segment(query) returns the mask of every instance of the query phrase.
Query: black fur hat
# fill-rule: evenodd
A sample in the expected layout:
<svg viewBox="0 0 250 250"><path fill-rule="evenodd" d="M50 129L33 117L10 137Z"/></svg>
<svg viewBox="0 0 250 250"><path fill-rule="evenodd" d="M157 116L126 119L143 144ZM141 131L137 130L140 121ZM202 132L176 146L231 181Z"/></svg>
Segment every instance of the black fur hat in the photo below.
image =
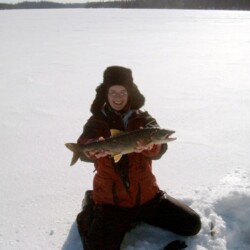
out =
<svg viewBox="0 0 250 250"><path fill-rule="evenodd" d="M132 71L128 68L123 67L119 66L110 66L104 71L103 78L103 83L100 84L96 89L96 95L91 107L90 111L94 114L100 113L103 106L107 101L107 99L108 89L112 86L116 85L120 85L124 86L127 90L129 99L128 104L128 108L133 109L137 109L141 108L144 104L145 102L145 98L140 92L136 84L133 82Z"/></svg>

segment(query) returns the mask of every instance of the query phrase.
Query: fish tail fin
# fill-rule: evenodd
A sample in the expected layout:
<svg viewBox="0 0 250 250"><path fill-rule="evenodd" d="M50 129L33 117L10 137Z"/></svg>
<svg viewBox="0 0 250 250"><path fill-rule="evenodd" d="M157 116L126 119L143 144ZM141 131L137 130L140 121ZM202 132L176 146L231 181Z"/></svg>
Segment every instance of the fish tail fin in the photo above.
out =
<svg viewBox="0 0 250 250"><path fill-rule="evenodd" d="M74 153L73 154L73 155L70 166L74 165L78 160L80 157L80 153L79 155L77 148L78 150L78 144L74 143L66 143L65 146Z"/></svg>
<svg viewBox="0 0 250 250"><path fill-rule="evenodd" d="M78 160L80 158L80 154L75 152L74 151L73 155L70 165L71 166L75 164Z"/></svg>

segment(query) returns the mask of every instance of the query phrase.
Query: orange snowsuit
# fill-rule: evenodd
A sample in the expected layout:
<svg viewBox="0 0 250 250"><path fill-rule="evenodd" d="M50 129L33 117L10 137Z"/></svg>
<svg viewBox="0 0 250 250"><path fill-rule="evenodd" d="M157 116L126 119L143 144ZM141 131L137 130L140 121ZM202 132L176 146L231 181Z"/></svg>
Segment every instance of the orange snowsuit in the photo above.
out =
<svg viewBox="0 0 250 250"><path fill-rule="evenodd" d="M90 159L82 156L82 161L90 161L94 162L96 172L93 183L93 199L96 204L109 204L124 207L133 207L141 205L149 201L160 191L155 178L152 172L152 159L159 159L167 149L167 144L162 145L154 145L152 150L144 151L140 153L133 153L123 156L121 160L115 164L113 158L105 157L98 159ZM85 125L83 133L78 140L78 144L84 144L94 139L98 139L101 136L105 138L110 136L110 129L117 129L125 131L131 131L141 128L139 127L158 126L154 118L153 118L146 112L138 111L131 111L123 116L113 111L106 107L105 111L98 115L92 116Z"/></svg>

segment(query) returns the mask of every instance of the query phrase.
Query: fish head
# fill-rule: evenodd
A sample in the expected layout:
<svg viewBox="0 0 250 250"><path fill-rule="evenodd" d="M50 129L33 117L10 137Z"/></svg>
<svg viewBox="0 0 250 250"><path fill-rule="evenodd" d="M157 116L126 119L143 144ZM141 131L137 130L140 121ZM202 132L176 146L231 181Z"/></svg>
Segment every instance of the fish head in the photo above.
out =
<svg viewBox="0 0 250 250"><path fill-rule="evenodd" d="M151 139L153 143L164 143L169 142L176 139L177 138L170 137L171 135L175 133L175 131L166 129L161 129L157 128L153 130L151 134Z"/></svg>

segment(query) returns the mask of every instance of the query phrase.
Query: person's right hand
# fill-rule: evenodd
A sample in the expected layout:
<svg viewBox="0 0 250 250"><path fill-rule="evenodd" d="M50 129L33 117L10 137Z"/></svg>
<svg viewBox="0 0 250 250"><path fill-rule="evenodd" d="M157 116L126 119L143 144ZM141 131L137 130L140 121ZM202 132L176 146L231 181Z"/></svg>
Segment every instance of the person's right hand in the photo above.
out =
<svg viewBox="0 0 250 250"><path fill-rule="evenodd" d="M91 151L85 152L85 155L89 158L97 158L97 159L108 156L109 154L109 152L107 151L102 150L98 151L97 150L95 151Z"/></svg>
<svg viewBox="0 0 250 250"><path fill-rule="evenodd" d="M85 152L85 155L89 158L97 158L97 159L108 156L109 155L110 155L109 151L101 150L95 150L93 151L89 151ZM99 141L106 140L102 137L101 137L97 140Z"/></svg>

